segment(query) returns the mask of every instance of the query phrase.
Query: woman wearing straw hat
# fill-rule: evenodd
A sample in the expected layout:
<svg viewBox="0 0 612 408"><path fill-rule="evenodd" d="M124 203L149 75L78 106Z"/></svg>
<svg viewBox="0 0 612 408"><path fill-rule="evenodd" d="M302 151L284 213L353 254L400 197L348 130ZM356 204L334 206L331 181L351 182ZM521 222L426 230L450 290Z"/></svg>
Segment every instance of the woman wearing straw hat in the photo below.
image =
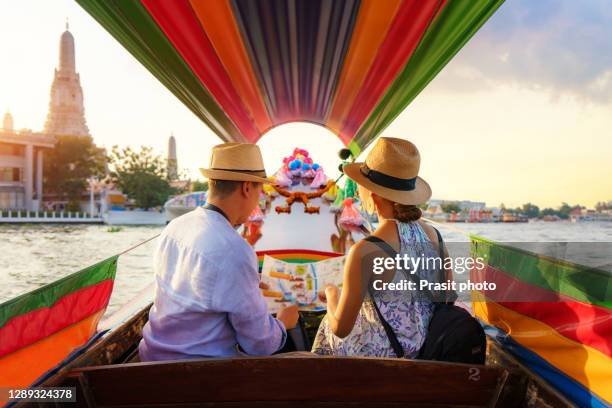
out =
<svg viewBox="0 0 612 408"><path fill-rule="evenodd" d="M401 283L407 277L397 269L386 270L381 274L375 274L373 270L374 258L389 256L371 241L362 240L351 248L345 265L342 292L332 285L327 287L323 296L327 302L327 316L322 322L314 342L313 351L318 354L389 357L395 357L396 353L383 324L388 324L394 332L406 358L415 358L424 341L434 307L430 301L414 301L405 290L372 290L372 286L380 289L383 283ZM407 140L381 137L363 163L352 163L344 167L344 173L358 184L359 194L365 211L378 213L380 224L372 236L387 243L401 256L416 257L438 257L438 237L434 228L420 220L421 210L416 206L427 202L432 194L428 184L419 176L420 156L416 146ZM416 271L418 278L433 281L439 271L420 268ZM378 285L372 285L377 279Z"/></svg>

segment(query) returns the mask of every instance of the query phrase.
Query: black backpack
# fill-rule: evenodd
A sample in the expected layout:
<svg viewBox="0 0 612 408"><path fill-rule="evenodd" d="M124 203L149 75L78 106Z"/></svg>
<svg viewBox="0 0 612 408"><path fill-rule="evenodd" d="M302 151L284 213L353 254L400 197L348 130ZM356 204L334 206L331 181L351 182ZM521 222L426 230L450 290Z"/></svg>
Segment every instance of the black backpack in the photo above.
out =
<svg viewBox="0 0 612 408"><path fill-rule="evenodd" d="M436 302L425 340L416 359L431 360L475 364L484 364L486 355L486 339L484 331L479 322L464 309L453 304L454 301ZM404 351L394 331L382 315L372 295L372 285L369 289L374 307L386 333L393 349L398 358L404 357ZM388 243L375 236L369 236L364 239L374 243L391 257L395 257L397 253ZM438 236L440 257L444 260L444 243L438 230L434 228ZM413 282L416 277L412 274L406 274ZM433 294L429 293L429 298L434 299ZM447 279L440 279L441 283ZM442 269L442 275L446 271Z"/></svg>

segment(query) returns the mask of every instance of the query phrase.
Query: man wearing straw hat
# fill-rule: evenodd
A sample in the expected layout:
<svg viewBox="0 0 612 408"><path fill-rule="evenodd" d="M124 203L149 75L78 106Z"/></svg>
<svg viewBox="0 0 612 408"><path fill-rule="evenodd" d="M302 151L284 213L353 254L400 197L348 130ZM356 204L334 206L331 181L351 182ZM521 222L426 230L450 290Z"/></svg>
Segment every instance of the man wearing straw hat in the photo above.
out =
<svg viewBox="0 0 612 408"><path fill-rule="evenodd" d="M253 249L234 229L244 222L258 203L263 183L267 183L262 157L258 145L226 142L213 148L208 169L201 169L202 174L210 180L206 207L197 209L174 220L162 232L154 258L156 283L155 297L139 348L141 361L234 356L240 353L240 349L250 355L270 355L285 346L286 330L295 327L298 315L296 306L290 306L280 311L275 318L268 313L265 301L260 291L257 258Z"/></svg>

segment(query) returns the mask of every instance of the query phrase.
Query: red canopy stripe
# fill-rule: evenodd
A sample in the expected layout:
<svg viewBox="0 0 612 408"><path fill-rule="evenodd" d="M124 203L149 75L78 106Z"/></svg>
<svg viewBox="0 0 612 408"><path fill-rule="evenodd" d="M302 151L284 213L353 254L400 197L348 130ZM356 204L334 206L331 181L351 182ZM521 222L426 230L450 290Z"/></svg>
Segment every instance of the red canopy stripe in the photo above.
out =
<svg viewBox="0 0 612 408"><path fill-rule="evenodd" d="M0 387L23 388L29 386L44 373L60 364L70 353L87 342L96 331L97 325L105 311L101 310L53 334L5 356L0 358ZM4 403L0 399L0 404Z"/></svg>
<svg viewBox="0 0 612 408"><path fill-rule="evenodd" d="M335 132L339 133L342 124L351 107L355 97L359 91L380 46L401 4L401 0L387 0L382 2L378 0L362 0L362 1L347 55L342 67L341 77L338 82L334 99L326 116L327 120L326 125Z"/></svg>
<svg viewBox="0 0 612 408"><path fill-rule="evenodd" d="M387 89L405 65L418 45L427 28L442 4L442 0L405 0L397 14L379 50L360 91L352 102L352 107L343 124L339 137L347 144L353 137L384 94Z"/></svg>
<svg viewBox="0 0 612 408"><path fill-rule="evenodd" d="M113 279L107 279L97 284L80 289L63 297L50 307L44 307L13 318L6 323L0 330L0 337L2 341L0 345L0 357L16 351L82 320L96 312L105 309L111 294L113 286Z"/></svg>
<svg viewBox="0 0 612 408"><path fill-rule="evenodd" d="M206 88L217 101L246 139L255 143L260 136L260 132L255 126L251 117L242 102L223 66L219 60L216 53L187 0L178 0L170 2L159 0L142 0L142 3L174 46Z"/></svg>
<svg viewBox="0 0 612 408"><path fill-rule="evenodd" d="M204 0L190 0L191 5L233 84L256 123L258 130L262 133L273 126L261 95L261 91L242 41L229 0L218 0L214 1Z"/></svg>
<svg viewBox="0 0 612 408"><path fill-rule="evenodd" d="M521 314L540 321L555 329L558 333L570 339L597 349L612 358L612 310L606 308L578 301L568 296L526 283L498 269L488 265L481 270L473 269L471 273L471 280L475 282L495 282L498 289L494 294L486 293L489 299Z"/></svg>

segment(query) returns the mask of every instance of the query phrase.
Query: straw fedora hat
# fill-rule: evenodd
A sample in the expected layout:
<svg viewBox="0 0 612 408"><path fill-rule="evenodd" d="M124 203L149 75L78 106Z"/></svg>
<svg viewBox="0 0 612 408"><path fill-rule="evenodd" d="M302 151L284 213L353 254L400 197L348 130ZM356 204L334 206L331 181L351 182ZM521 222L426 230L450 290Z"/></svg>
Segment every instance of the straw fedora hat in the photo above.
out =
<svg viewBox="0 0 612 408"><path fill-rule="evenodd" d="M417 147L412 143L403 139L384 137L380 137L364 162L351 163L343 167L344 173L357 183L374 193L393 202L408 205L416 205L426 203L431 196L431 189L428 183L418 176L420 164L420 156Z"/></svg>
<svg viewBox="0 0 612 408"><path fill-rule="evenodd" d="M256 182L269 183L266 174L260 149L257 145L246 143L224 143L213 147L210 158L209 168L201 168L200 170L203 175L210 179L238 181L251 181Z"/></svg>

